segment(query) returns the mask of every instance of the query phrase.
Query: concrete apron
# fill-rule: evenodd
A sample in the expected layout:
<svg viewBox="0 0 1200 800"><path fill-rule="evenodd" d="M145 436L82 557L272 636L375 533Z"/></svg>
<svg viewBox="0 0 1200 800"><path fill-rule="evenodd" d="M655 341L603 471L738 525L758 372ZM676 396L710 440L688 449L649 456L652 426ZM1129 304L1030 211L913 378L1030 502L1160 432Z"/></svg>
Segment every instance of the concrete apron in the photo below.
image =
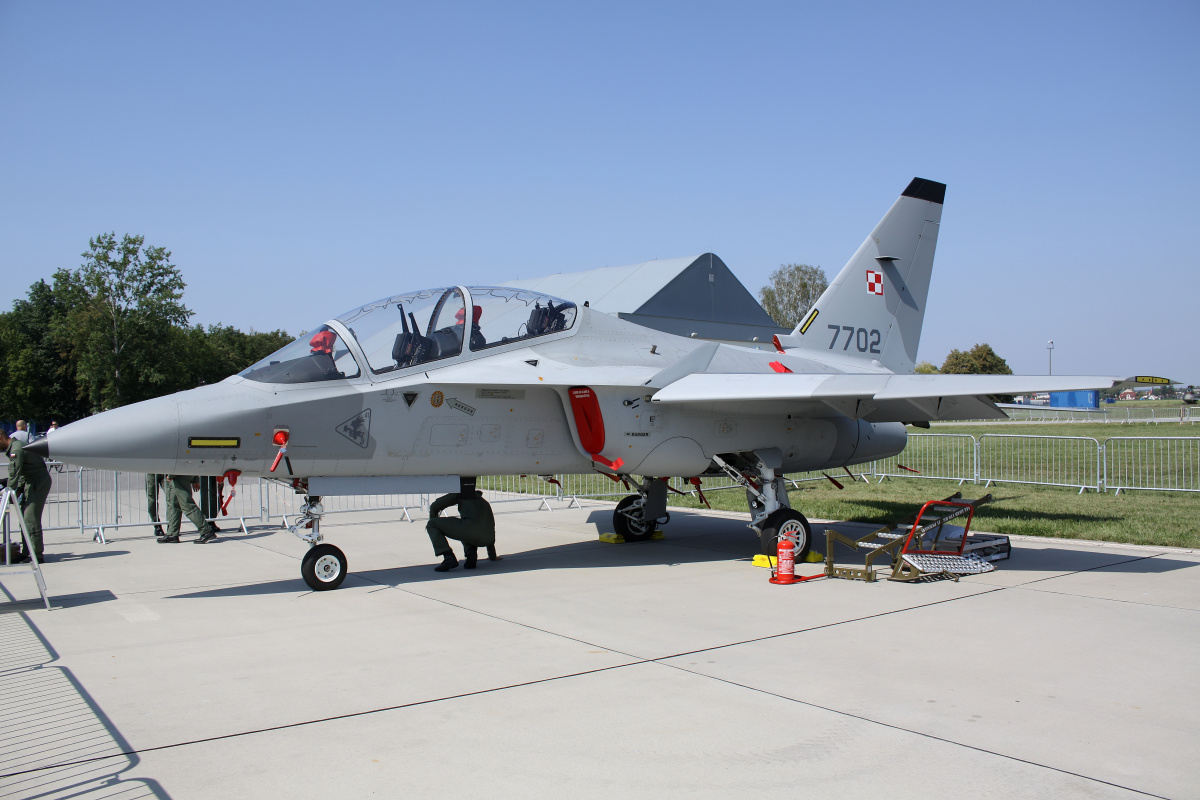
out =
<svg viewBox="0 0 1200 800"><path fill-rule="evenodd" d="M1200 554L1022 538L997 572L953 582L906 584L825 580L775 587L750 561L758 546L742 515L674 511L664 540L611 546L596 539L611 528L611 503L540 512L533 502L497 506L499 561L437 575L424 527L378 511L336 515L324 524L326 539L346 551L352 574L337 592L311 593L298 574L303 544L267 525L194 547L187 522L181 545L158 545L145 529L122 529L106 547L65 532L48 533L46 574L56 611L39 610L31 577L0 577L12 603L0 607L0 797L359 797L367 794L452 797L474 792L523 797L791 796L798 791L841 797L1053 796L1058 797L1200 797L1198 662L1200 658Z"/></svg>

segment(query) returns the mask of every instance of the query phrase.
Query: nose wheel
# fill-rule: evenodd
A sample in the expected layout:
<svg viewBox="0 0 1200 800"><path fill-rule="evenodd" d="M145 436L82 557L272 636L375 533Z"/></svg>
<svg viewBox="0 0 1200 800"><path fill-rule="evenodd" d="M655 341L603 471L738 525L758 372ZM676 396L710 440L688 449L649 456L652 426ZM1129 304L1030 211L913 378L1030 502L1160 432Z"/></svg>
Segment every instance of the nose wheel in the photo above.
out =
<svg viewBox="0 0 1200 800"><path fill-rule="evenodd" d="M323 591L335 589L341 585L348 572L348 564L345 554L337 547L327 543L323 543L314 546L307 552L302 562L301 573L308 586L315 591Z"/></svg>

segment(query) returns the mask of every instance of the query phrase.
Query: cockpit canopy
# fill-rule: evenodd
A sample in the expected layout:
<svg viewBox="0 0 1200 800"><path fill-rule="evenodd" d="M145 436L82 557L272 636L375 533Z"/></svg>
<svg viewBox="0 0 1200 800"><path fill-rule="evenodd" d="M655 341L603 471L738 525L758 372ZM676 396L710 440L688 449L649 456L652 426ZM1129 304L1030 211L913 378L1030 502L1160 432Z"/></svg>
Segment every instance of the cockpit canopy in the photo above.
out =
<svg viewBox="0 0 1200 800"><path fill-rule="evenodd" d="M458 286L397 295L359 307L335 318L349 330L367 357L368 366L374 374L382 374L462 355L465 342L471 353L571 329L579 312L573 303L532 291L499 287L470 287L466 289L471 305L469 334L467 326L467 297ZM323 325L312 334L304 336L239 374L250 380L277 383L299 383L357 377L361 369L335 330Z"/></svg>

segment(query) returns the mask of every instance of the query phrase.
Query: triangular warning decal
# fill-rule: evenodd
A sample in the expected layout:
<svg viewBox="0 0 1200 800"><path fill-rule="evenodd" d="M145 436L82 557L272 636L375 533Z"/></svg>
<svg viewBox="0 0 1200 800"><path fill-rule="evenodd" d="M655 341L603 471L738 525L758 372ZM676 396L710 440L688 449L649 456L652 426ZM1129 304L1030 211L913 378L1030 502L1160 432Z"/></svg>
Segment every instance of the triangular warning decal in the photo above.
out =
<svg viewBox="0 0 1200 800"><path fill-rule="evenodd" d="M418 392L409 391L403 393L403 398L407 406L411 407L417 398L418 396Z"/></svg>
<svg viewBox="0 0 1200 800"><path fill-rule="evenodd" d="M337 432L364 449L368 446L370 424L372 410L368 408L337 426Z"/></svg>
<svg viewBox="0 0 1200 800"><path fill-rule="evenodd" d="M532 366L537 367L539 363L539 360L535 359L531 360L527 360L524 362Z"/></svg>

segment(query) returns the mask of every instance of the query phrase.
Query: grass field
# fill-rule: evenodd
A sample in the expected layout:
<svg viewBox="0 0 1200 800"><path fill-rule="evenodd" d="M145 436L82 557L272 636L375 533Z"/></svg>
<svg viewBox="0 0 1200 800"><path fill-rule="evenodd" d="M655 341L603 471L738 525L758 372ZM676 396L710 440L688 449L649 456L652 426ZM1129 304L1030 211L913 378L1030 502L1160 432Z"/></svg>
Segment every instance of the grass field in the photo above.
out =
<svg viewBox="0 0 1200 800"><path fill-rule="evenodd" d="M1118 400L1113 404L1101 404L1104 405L1114 405L1120 407L1163 408L1172 407L1178 407L1184 404L1182 399L1160 399L1156 400Z"/></svg>
<svg viewBox="0 0 1200 800"><path fill-rule="evenodd" d="M1007 484L985 490L982 486L946 481L906 479L892 479L880 484L850 483L844 474L838 479L846 488L840 491L827 481L808 483L789 492L791 505L808 517L876 523L911 522L921 504L929 500L945 498L960 490L970 500L991 492L995 500L981 508L971 529L987 532L1176 547L1200 548L1200 494L1155 492L1130 492L1119 495L1089 492L1080 496L1070 489ZM714 509L746 511L746 501L742 489L705 492ZM671 495L671 504L682 507L701 507L695 498Z"/></svg>

